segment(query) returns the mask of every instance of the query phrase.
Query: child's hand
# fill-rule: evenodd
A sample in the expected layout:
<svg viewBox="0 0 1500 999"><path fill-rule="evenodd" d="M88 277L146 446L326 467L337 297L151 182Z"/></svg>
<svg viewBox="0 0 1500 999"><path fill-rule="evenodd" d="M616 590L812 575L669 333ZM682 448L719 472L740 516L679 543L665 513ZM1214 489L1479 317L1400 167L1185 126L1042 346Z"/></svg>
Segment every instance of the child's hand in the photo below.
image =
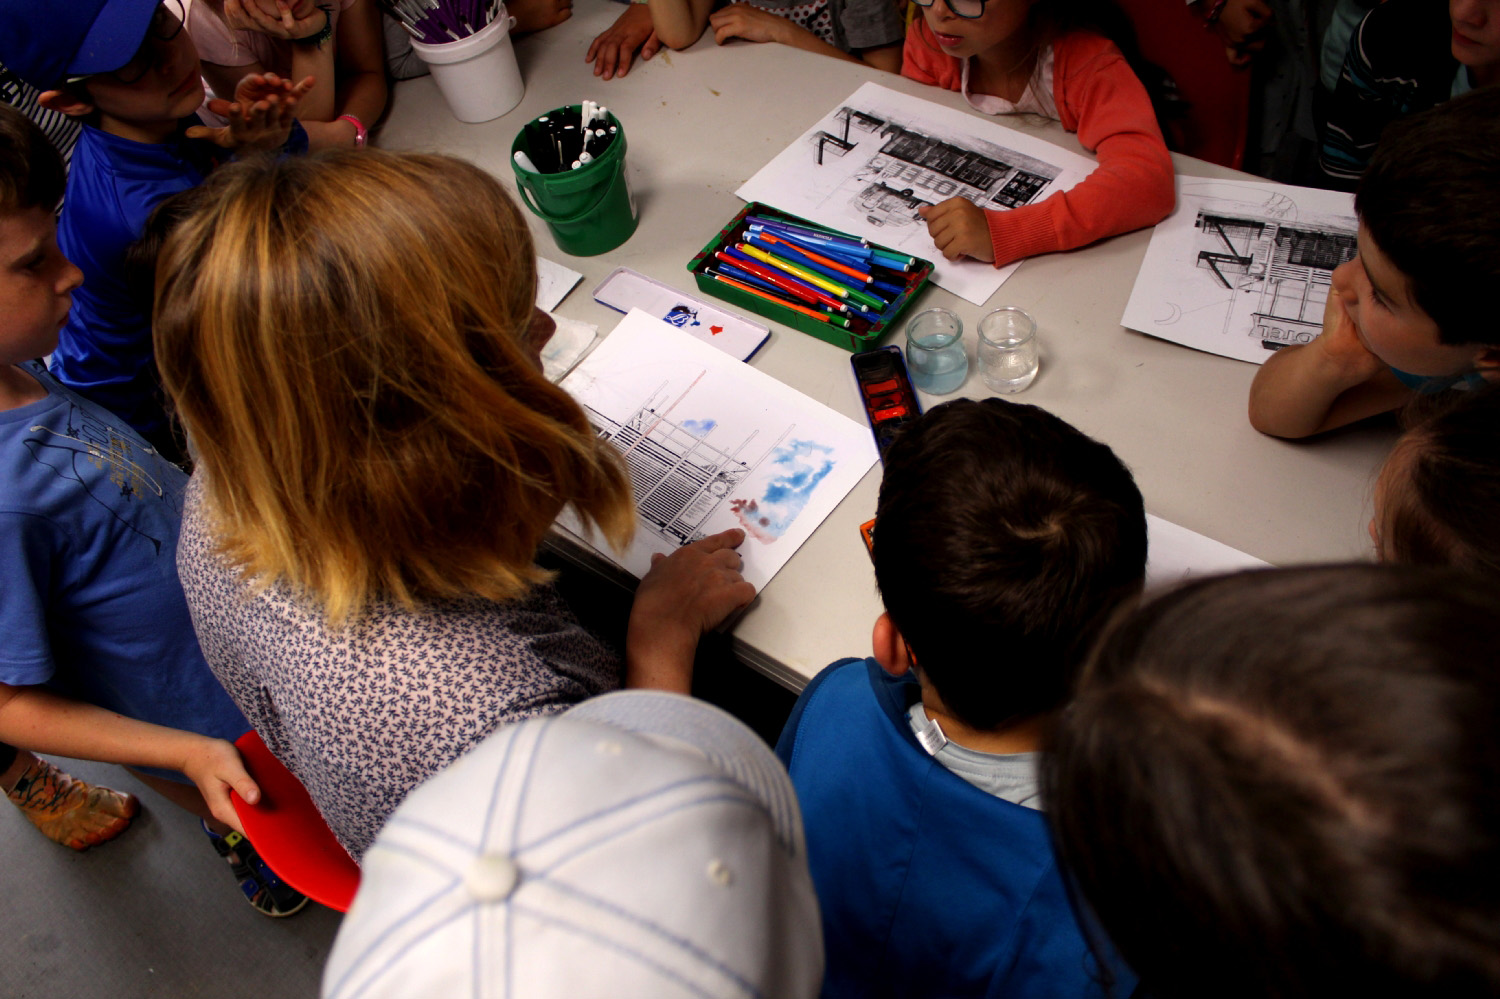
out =
<svg viewBox="0 0 1500 999"><path fill-rule="evenodd" d="M1330 289L1325 307L1323 331L1314 344L1321 352L1338 379L1338 384L1354 385L1363 382L1389 366L1367 348L1359 337L1356 325L1349 313L1337 282Z"/></svg>
<svg viewBox="0 0 1500 999"><path fill-rule="evenodd" d="M948 259L952 261L964 256L993 263L994 252L984 211L963 197L956 196L932 206L920 206L917 211L927 223L929 232L937 248Z"/></svg>
<svg viewBox="0 0 1500 999"><path fill-rule="evenodd" d="M609 80L616 76L624 77L630 68L634 54L639 49L641 61L649 60L660 48L660 43L653 29L649 6L642 4L630 4L613 25L594 39L586 54L585 60L594 63L594 75Z"/></svg>
<svg viewBox="0 0 1500 999"><path fill-rule="evenodd" d="M511 0L506 7L508 13L516 19L512 34L519 35L542 30L557 25L570 18L572 13L572 0Z"/></svg>
<svg viewBox="0 0 1500 999"><path fill-rule="evenodd" d="M1211 29L1225 43L1226 57L1232 66L1241 67L1248 65L1255 54L1265 47L1269 28L1274 17L1272 9L1262 0L1228 0Z"/></svg>
<svg viewBox="0 0 1500 999"><path fill-rule="evenodd" d="M716 43L721 45L734 38L755 42L785 42L785 29L792 23L786 19L749 3L737 2L713 12L709 19L709 25L713 29Z"/></svg>
<svg viewBox="0 0 1500 999"><path fill-rule="evenodd" d="M690 688L693 657L699 638L755 598L755 588L742 577L742 557L734 550L746 539L743 530L731 529L682 547L669 556L654 554L651 568L638 587L633 604L627 634L627 684L688 692Z"/></svg>
<svg viewBox="0 0 1500 999"><path fill-rule="evenodd" d="M195 736L193 750L178 768L197 786L215 818L242 833L243 829L229 795L232 789L247 803L254 804L260 799L260 790L246 770L237 749L228 741Z"/></svg>
<svg viewBox="0 0 1500 999"><path fill-rule="evenodd" d="M223 0L224 22L232 29L250 31L281 39L295 41L309 38L321 32L328 14L319 6L313 5L302 19L295 17L291 5L284 0Z"/></svg>
<svg viewBox="0 0 1500 999"><path fill-rule="evenodd" d="M298 100L311 89L315 81L311 75L296 85L271 73L246 75L236 87L236 99L233 103L216 97L208 103L209 110L226 118L228 124L222 127L192 126L184 133L190 138L206 139L224 148L247 153L277 149L287 141L295 117L294 110Z"/></svg>

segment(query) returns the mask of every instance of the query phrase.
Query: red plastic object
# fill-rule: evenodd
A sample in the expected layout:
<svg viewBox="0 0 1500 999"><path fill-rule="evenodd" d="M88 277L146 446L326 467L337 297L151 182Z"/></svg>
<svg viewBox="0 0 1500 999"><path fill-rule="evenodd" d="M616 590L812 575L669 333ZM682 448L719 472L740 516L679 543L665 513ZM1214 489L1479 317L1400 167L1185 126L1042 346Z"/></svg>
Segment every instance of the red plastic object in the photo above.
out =
<svg viewBox="0 0 1500 999"><path fill-rule="evenodd" d="M1118 0L1119 5L1133 23L1142 57L1166 70L1173 77L1183 98L1190 102L1185 122L1173 130L1178 151L1225 166L1241 169L1245 158L1250 101L1250 70L1231 68L1225 56L1224 43L1180 0Z"/></svg>
<svg viewBox="0 0 1500 999"><path fill-rule="evenodd" d="M231 791L231 799L246 834L264 860L286 883L319 903L345 913L352 902L360 881L360 868L336 838L296 777L272 754L256 731L251 730L235 741L246 768L261 790L261 800L252 806Z"/></svg>

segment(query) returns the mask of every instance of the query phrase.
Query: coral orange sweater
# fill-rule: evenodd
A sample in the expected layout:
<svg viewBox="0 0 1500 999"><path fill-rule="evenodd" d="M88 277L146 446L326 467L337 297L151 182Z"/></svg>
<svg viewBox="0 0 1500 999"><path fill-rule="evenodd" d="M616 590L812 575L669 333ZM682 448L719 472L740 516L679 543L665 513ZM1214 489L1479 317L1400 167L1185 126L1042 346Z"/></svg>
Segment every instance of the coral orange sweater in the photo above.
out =
<svg viewBox="0 0 1500 999"><path fill-rule="evenodd" d="M1104 37L1079 31L1054 42L1053 96L1063 127L1077 134L1083 146L1097 155L1098 165L1087 178L1071 189L1010 211L985 211L997 267L1032 255L1075 248L1106 237L1153 225L1170 213L1175 204L1174 169L1147 93L1116 46ZM962 89L962 61L941 51L925 21L920 18L910 27L904 49L902 75L956 92Z"/></svg>

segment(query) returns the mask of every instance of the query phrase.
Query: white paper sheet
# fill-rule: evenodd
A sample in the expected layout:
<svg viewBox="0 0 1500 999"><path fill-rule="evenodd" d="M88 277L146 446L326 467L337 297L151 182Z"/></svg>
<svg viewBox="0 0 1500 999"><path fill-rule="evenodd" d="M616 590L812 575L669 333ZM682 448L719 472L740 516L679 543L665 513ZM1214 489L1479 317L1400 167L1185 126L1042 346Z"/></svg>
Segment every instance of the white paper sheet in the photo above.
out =
<svg viewBox="0 0 1500 999"><path fill-rule="evenodd" d="M565 318L549 312L556 325L556 330L541 352L544 374L548 380L557 383L571 370L598 339L598 329L595 325Z"/></svg>
<svg viewBox="0 0 1500 999"><path fill-rule="evenodd" d="M1147 514L1149 552L1146 583L1148 589L1166 586L1197 576L1231 572L1243 569L1265 567L1268 563L1162 518Z"/></svg>
<svg viewBox="0 0 1500 999"><path fill-rule="evenodd" d="M1209 352L1260 364L1279 346L1309 342L1320 333L1333 268L1354 256L1357 226L1351 194L1273 184L1179 177L1177 210L1156 226L1121 322L1126 327Z"/></svg>
<svg viewBox="0 0 1500 999"><path fill-rule="evenodd" d="M538 275L538 286L535 305L551 313L581 278L582 274L539 255L537 259Z"/></svg>
<svg viewBox="0 0 1500 999"><path fill-rule="evenodd" d="M633 309L588 357L560 383L584 406L595 428L615 442L628 459L640 521L633 544L624 554L599 550L638 577L648 572L653 552L670 553L682 544L735 526L746 530L743 575L760 590L875 463L878 455L869 429L637 308ZM571 514L559 523L583 536Z"/></svg>
<svg viewBox="0 0 1500 999"><path fill-rule="evenodd" d="M946 261L936 249L916 208L961 195L983 208L1002 209L1032 203L1075 185L1094 169L1093 161L987 119L899 93L874 83L866 83L741 186L735 194L934 262L933 282L976 305L982 305L1019 265L998 268L977 260Z"/></svg>

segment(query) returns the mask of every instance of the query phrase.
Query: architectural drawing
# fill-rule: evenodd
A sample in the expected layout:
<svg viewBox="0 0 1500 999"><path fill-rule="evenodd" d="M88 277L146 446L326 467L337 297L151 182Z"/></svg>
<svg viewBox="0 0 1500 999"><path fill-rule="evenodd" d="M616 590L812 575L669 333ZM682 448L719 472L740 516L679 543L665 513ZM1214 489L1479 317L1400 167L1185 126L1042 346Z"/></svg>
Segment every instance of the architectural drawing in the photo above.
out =
<svg viewBox="0 0 1500 999"><path fill-rule="evenodd" d="M1257 363L1280 347L1310 342L1320 333L1334 269L1356 255L1357 227L1349 195L1255 183L1205 182L1180 191L1178 209L1156 229L1121 324L1198 348Z"/></svg>
<svg viewBox="0 0 1500 999"><path fill-rule="evenodd" d="M626 552L603 552L640 577L650 570L651 557L731 528L744 528L748 539L740 546L746 580L762 587L877 460L869 430L661 320L636 308L560 383L582 406L594 430L621 453L631 481L638 521L636 536ZM563 524L583 533L565 516Z"/></svg>
<svg viewBox="0 0 1500 999"><path fill-rule="evenodd" d="M738 190L739 197L775 204L778 208L935 262L935 283L980 305L1013 270L971 260L945 261L937 252L918 209L960 196L985 209L1005 210L1033 203L1072 186L1094 168L1090 161L994 120L982 118L868 83L827 114Z"/></svg>
<svg viewBox="0 0 1500 999"><path fill-rule="evenodd" d="M585 404L585 413L602 439L612 442L626 459L641 525L675 547L706 537L703 525L747 478L769 451L762 451L749 462L742 457L750 453L759 431L751 431L727 451L705 440L717 425L713 420L673 420L670 415L687 393L673 400L667 396L668 383L664 381L621 422ZM782 438L794 428L783 429Z"/></svg>

